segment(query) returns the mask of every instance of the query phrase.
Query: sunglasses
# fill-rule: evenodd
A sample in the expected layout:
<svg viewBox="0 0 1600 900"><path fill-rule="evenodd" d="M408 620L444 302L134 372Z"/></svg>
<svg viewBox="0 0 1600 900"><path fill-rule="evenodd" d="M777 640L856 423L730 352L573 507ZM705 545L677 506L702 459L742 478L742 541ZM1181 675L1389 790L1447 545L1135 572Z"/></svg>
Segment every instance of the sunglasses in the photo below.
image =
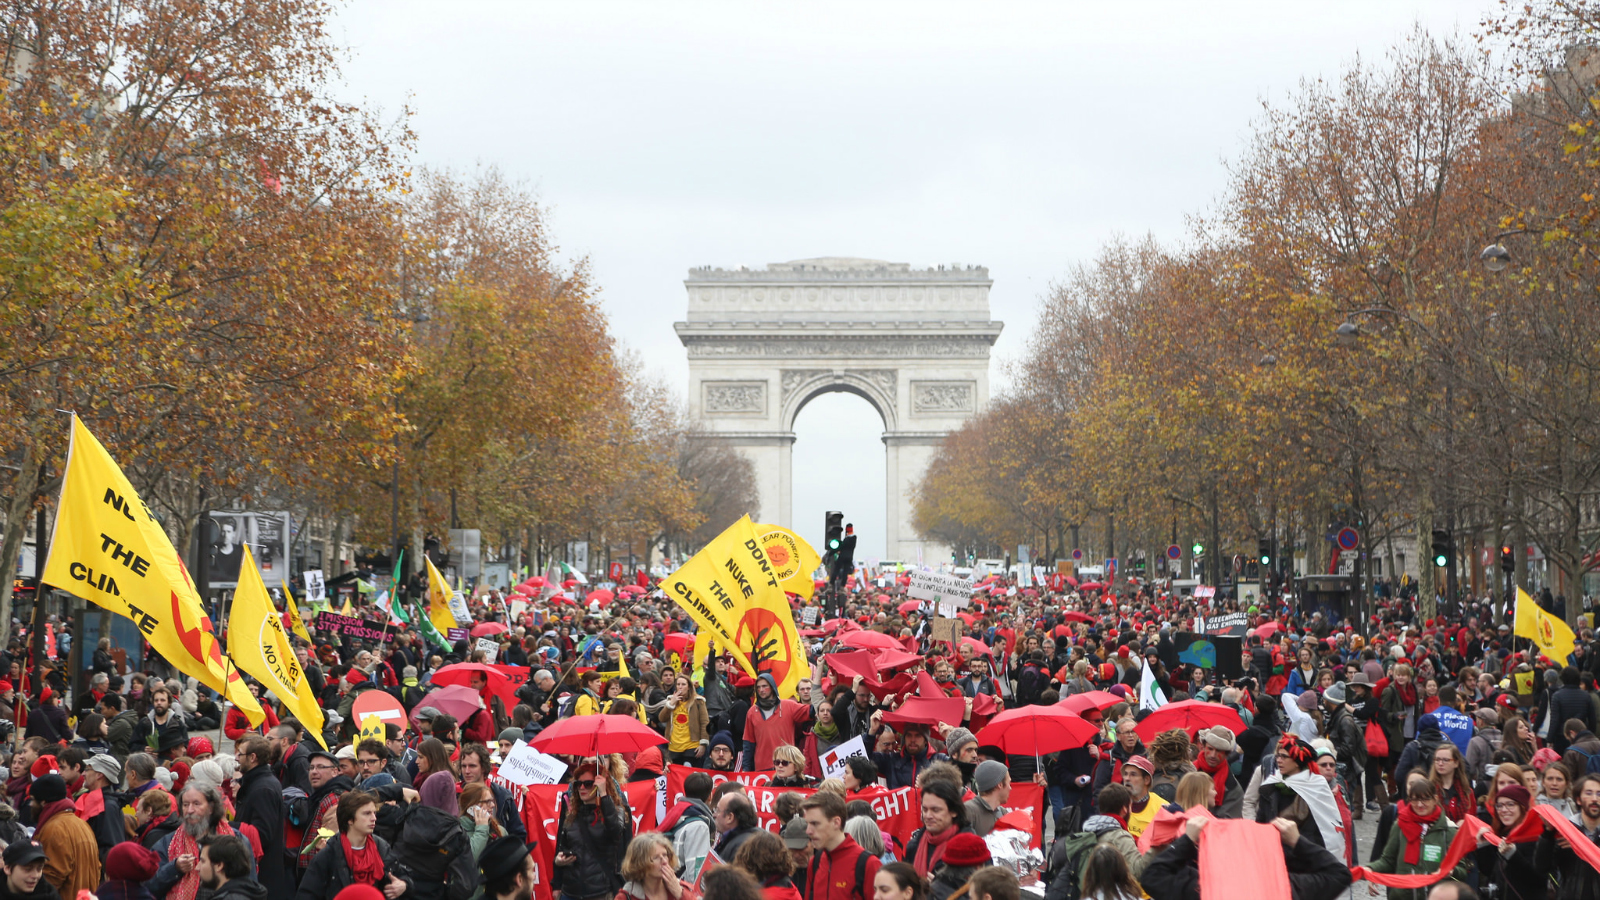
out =
<svg viewBox="0 0 1600 900"><path fill-rule="evenodd" d="M577 783L581 789L594 787L595 781L592 779L581 779Z"/></svg>

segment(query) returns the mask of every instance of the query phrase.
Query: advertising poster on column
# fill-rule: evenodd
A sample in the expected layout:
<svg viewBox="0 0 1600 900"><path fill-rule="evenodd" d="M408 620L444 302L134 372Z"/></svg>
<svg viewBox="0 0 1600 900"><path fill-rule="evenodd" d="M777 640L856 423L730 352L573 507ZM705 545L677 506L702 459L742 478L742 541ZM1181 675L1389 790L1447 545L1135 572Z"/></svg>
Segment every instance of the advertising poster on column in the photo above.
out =
<svg viewBox="0 0 1600 900"><path fill-rule="evenodd" d="M278 584L289 578L290 514L282 511L230 511L211 511L211 518L215 527L214 540L207 561L207 578L212 589L231 589L237 586L243 546L248 543L265 584Z"/></svg>

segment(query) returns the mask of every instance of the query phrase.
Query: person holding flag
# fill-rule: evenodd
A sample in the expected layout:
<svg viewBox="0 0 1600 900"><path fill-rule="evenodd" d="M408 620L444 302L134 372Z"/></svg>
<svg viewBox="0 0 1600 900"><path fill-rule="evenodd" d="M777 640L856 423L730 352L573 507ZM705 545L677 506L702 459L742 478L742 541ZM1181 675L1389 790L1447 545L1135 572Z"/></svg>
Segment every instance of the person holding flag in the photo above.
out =
<svg viewBox="0 0 1600 900"><path fill-rule="evenodd" d="M253 677L295 715L309 734L327 749L322 734L325 715L294 651L292 644L268 595L250 549L247 544L243 549L238 585L234 595L227 632L228 652L240 669Z"/></svg>

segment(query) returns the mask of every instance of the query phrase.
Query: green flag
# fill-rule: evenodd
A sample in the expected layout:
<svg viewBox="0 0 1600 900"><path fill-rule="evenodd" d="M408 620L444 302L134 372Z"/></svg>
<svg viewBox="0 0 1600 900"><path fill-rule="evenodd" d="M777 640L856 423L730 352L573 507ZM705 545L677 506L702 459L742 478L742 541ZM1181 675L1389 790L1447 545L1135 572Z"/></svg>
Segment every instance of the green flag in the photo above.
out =
<svg viewBox="0 0 1600 900"><path fill-rule="evenodd" d="M391 613L395 620L403 624L411 624L404 604L400 602L401 572L401 567L405 550L401 549L398 553L393 575L391 589Z"/></svg>
<svg viewBox="0 0 1600 900"><path fill-rule="evenodd" d="M452 649L452 645L446 636L440 633L428 616L422 615L414 610L416 626L425 639L447 651Z"/></svg>

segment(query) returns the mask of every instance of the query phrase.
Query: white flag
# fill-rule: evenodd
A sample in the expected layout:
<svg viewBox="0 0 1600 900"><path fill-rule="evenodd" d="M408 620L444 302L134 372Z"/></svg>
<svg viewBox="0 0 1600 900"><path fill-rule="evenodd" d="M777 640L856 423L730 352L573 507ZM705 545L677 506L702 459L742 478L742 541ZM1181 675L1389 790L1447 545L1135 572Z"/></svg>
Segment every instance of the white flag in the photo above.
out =
<svg viewBox="0 0 1600 900"><path fill-rule="evenodd" d="M1165 705L1167 701L1155 681L1153 673L1149 667L1147 658L1141 660L1142 666L1142 672L1140 684L1140 708L1153 711Z"/></svg>

